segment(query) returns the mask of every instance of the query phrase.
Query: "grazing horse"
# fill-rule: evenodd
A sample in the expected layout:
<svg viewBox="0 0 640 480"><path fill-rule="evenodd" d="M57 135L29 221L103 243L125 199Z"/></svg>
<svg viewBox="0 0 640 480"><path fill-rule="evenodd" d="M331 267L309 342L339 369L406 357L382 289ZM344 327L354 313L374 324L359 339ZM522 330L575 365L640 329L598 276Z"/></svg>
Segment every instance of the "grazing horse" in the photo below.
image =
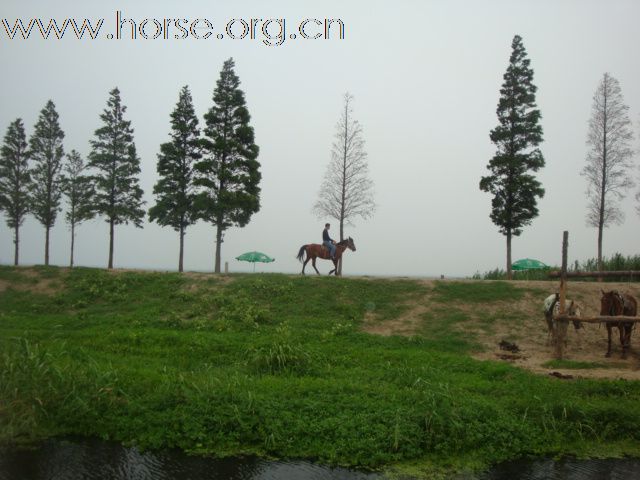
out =
<svg viewBox="0 0 640 480"><path fill-rule="evenodd" d="M607 292L601 291L602 295L601 300L601 316L617 316L621 315L628 316L637 316L637 302L635 298L627 294L621 294L615 290ZM608 337L608 347L606 357L611 357L611 332L614 327L618 328L620 336L620 341L622 348L622 358L627 359L627 351L630 347L630 343L631 335L634 324L633 322L624 322L612 323L606 322Z"/></svg>
<svg viewBox="0 0 640 480"><path fill-rule="evenodd" d="M547 297L544 302L544 308L543 308L548 328L549 335L552 335L556 325L553 319L554 315L559 315L560 311L559 293L555 293ZM565 299L565 314L570 316L579 317L581 316L581 310L578 304L572 300ZM578 320L573 320L573 323L575 330L582 328L582 323Z"/></svg>
<svg viewBox="0 0 640 480"><path fill-rule="evenodd" d="M316 267L316 259L319 258L327 260L331 260L329 250L321 244L308 244L301 247L296 258L303 263L302 275L303 274L307 263L312 259L312 265L318 275L320 273ZM336 243L336 248L335 259L333 260L334 268L329 273L330 276L333 272L337 275L337 269L338 263L347 248L355 252L356 248L352 237L347 237L349 238ZM303 259L306 252L306 260Z"/></svg>

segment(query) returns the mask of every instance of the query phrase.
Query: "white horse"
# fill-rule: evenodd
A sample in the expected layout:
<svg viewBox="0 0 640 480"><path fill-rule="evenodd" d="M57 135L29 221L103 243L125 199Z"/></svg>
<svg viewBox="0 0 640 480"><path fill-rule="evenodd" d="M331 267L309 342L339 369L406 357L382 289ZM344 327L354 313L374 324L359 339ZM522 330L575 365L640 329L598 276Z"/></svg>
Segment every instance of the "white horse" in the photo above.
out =
<svg viewBox="0 0 640 480"><path fill-rule="evenodd" d="M550 337L555 329L555 323L553 317L560 314L560 306L559 293L554 294L550 295L544 300L544 307L543 309L548 328ZM573 300L565 299L565 314L576 317L581 317L581 310L579 305ZM575 330L582 328L581 322L577 320L573 320L573 323Z"/></svg>

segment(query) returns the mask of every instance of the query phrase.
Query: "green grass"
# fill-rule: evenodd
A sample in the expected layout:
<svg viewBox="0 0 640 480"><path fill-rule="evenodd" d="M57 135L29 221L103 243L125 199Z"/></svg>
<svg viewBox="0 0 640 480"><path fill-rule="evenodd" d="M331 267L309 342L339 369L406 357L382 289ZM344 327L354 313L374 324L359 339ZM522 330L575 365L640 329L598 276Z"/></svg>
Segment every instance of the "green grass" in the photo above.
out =
<svg viewBox="0 0 640 480"><path fill-rule="evenodd" d="M468 354L476 347L473 340L456 334L452 325L466 320L465 314L453 306L460 301L477 305L476 313L490 325L493 317L482 308L495 302L523 299L528 292L505 282L437 282L432 291L419 282L268 275L233 275L228 281L155 273L113 273L94 269L50 270L41 273L58 279L63 288L50 296L11 288L0 294L0 443L32 442L52 435L90 435L147 448L177 448L194 453L229 455L249 453L280 458L306 458L334 464L383 468L391 466L427 476L436 471L482 466L526 455L594 454L606 448L613 454L640 454L640 382L579 380L566 383L534 375L502 363L476 361ZM390 321L427 294L437 303L422 331L412 337L381 337L362 333L360 327L367 312ZM3 266L0 276L18 284L25 272Z"/></svg>

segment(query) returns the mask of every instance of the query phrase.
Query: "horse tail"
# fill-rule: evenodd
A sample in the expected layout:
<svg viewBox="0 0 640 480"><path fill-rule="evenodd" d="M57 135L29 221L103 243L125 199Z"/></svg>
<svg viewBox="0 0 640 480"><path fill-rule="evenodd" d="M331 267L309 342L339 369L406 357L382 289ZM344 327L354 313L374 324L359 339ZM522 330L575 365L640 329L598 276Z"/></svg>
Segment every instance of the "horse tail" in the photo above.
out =
<svg viewBox="0 0 640 480"><path fill-rule="evenodd" d="M303 245L299 250L298 254L296 258L301 262L303 262L305 250L306 250L307 245Z"/></svg>

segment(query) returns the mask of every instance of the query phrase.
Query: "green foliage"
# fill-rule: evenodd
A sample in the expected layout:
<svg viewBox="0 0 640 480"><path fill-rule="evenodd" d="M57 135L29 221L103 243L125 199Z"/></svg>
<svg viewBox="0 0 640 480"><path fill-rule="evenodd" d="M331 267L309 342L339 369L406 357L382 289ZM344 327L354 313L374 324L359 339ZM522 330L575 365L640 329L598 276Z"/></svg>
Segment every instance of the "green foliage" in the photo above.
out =
<svg viewBox="0 0 640 480"><path fill-rule="evenodd" d="M5 212L8 227L15 230L15 236L14 241L16 245L15 264L18 265L19 228L22 224L26 215L30 209L30 195L31 175L28 165L29 153L23 124L21 119L17 119L8 126L0 153L0 210Z"/></svg>
<svg viewBox="0 0 640 480"><path fill-rule="evenodd" d="M142 196L142 190L139 186L140 160L137 155L130 121L124 120L126 106L122 105L119 88L114 88L110 93L110 97L107 102L107 107L100 116L104 125L95 131L95 139L91 141L92 150L89 156L89 167L96 169L98 173L95 177L96 194L94 200L95 209L97 213L106 217L108 221L117 224L133 222L136 226L140 227L144 216Z"/></svg>
<svg viewBox="0 0 640 480"><path fill-rule="evenodd" d="M640 271L640 255L632 255L626 256L619 253L615 253L610 257L603 257L602 262L604 271ZM512 272L512 280L550 280L548 275L550 271L560 271L560 266L552 266L547 269L524 271L516 271ZM598 272L598 261L596 257L582 261L576 260L573 265L570 265L570 270L576 271L593 272ZM503 280L507 279L507 274L503 269L498 268L483 273L477 272L471 277L476 280ZM635 282L640 281L640 277L620 276L622 277L610 277L602 278L606 282ZM597 278L585 278L580 281L597 281Z"/></svg>
<svg viewBox="0 0 640 480"><path fill-rule="evenodd" d="M191 452L221 455L249 453L291 458L312 458L323 463L376 466L424 462L446 469L453 465L481 467L489 463L530 455L551 455L607 451L613 453L638 451L640 382L579 380L568 383L531 374L505 364L472 360L465 338L456 345L454 323L465 321L465 313L452 307L452 298L474 303L480 315L487 304L520 298L519 290L504 282L438 282L431 293L421 282L264 275L235 275L224 281L170 274L105 271L81 268L58 272L65 289L51 296L10 289L0 294L0 443L23 441L54 435L85 434L150 448L177 448ZM365 313L392 320L400 316L407 301L426 294L437 304L437 334L427 330L412 338L376 336L359 332ZM0 266L0 279L25 277L21 270ZM55 269L43 269L38 275L55 276ZM180 318L180 325L170 325L171 314Z"/></svg>
<svg viewBox="0 0 640 480"><path fill-rule="evenodd" d="M74 260L75 232L75 227L85 221L93 218L96 213L93 206L93 201L95 194L92 176L82 174L86 168L86 166L81 156L76 150L72 150L67 156L67 161L63 167L63 175L61 181L61 185L62 193L66 196L68 204L68 210L65 216L67 222L71 228L71 241L70 264L73 268Z"/></svg>
<svg viewBox="0 0 640 480"><path fill-rule="evenodd" d="M544 190L541 185L529 171L536 172L545 165L541 151L537 148L542 141L542 128L539 123L541 115L535 104L535 93L537 89L533 83L533 72L520 36L516 35L512 43L512 52L501 90L501 95L497 110L499 125L491 131L490 138L497 147L497 152L488 165L490 175L483 177L480 182L480 190L493 194L491 218L505 236L519 235L523 227L529 224L538 215L537 198L544 196Z"/></svg>
<svg viewBox="0 0 640 480"><path fill-rule="evenodd" d="M62 193L61 184L61 174L64 151L62 143L65 135L59 124L59 117L54 104L50 99L41 112L35 127L34 133L30 139L30 156L34 163L31 172L32 178L31 211L37 220L48 230L54 226L60 207L60 201ZM48 251L45 255L48 261Z"/></svg>
<svg viewBox="0 0 640 480"><path fill-rule="evenodd" d="M220 272L220 252L222 232L232 226L244 227L249 221L251 216L260 209L260 164L257 160L259 148L254 142L254 131L250 124L250 115L247 109L243 91L238 88L240 83L239 78L235 73L233 59L225 61L213 95L214 104L205 115L205 137L202 143L204 150L203 159L196 164L197 176L195 183L204 188L197 198L196 206L199 218L211 223L217 227L216 256L216 272Z"/></svg>
<svg viewBox="0 0 640 480"><path fill-rule="evenodd" d="M286 372L305 373L309 367L313 362L314 358L300 343L296 343L292 338L291 332L287 325L280 325L275 329L276 340L266 345L256 347L252 347L246 352L249 359L249 364L259 372L264 373L274 374Z"/></svg>
<svg viewBox="0 0 640 480"><path fill-rule="evenodd" d="M180 240L183 240L185 229L196 221L196 213L194 208L195 190L193 183L193 163L201 158L201 143L199 137L198 123L189 89L186 85L180 92L178 103L171 115L171 123L172 129L171 142L163 143L160 148L162 152L158 155L157 170L160 178L155 185L153 191L156 198L156 203L149 211L149 219L163 226L170 226L180 233ZM180 271L182 271L182 249L181 247L180 262Z"/></svg>
<svg viewBox="0 0 640 480"><path fill-rule="evenodd" d="M86 166L81 156L76 150L72 150L67 156L67 161L63 167L62 190L67 199L69 208L65 216L67 223L73 228L81 223L94 217L95 213L92 207L92 204L95 193L92 176L84 175Z"/></svg>

